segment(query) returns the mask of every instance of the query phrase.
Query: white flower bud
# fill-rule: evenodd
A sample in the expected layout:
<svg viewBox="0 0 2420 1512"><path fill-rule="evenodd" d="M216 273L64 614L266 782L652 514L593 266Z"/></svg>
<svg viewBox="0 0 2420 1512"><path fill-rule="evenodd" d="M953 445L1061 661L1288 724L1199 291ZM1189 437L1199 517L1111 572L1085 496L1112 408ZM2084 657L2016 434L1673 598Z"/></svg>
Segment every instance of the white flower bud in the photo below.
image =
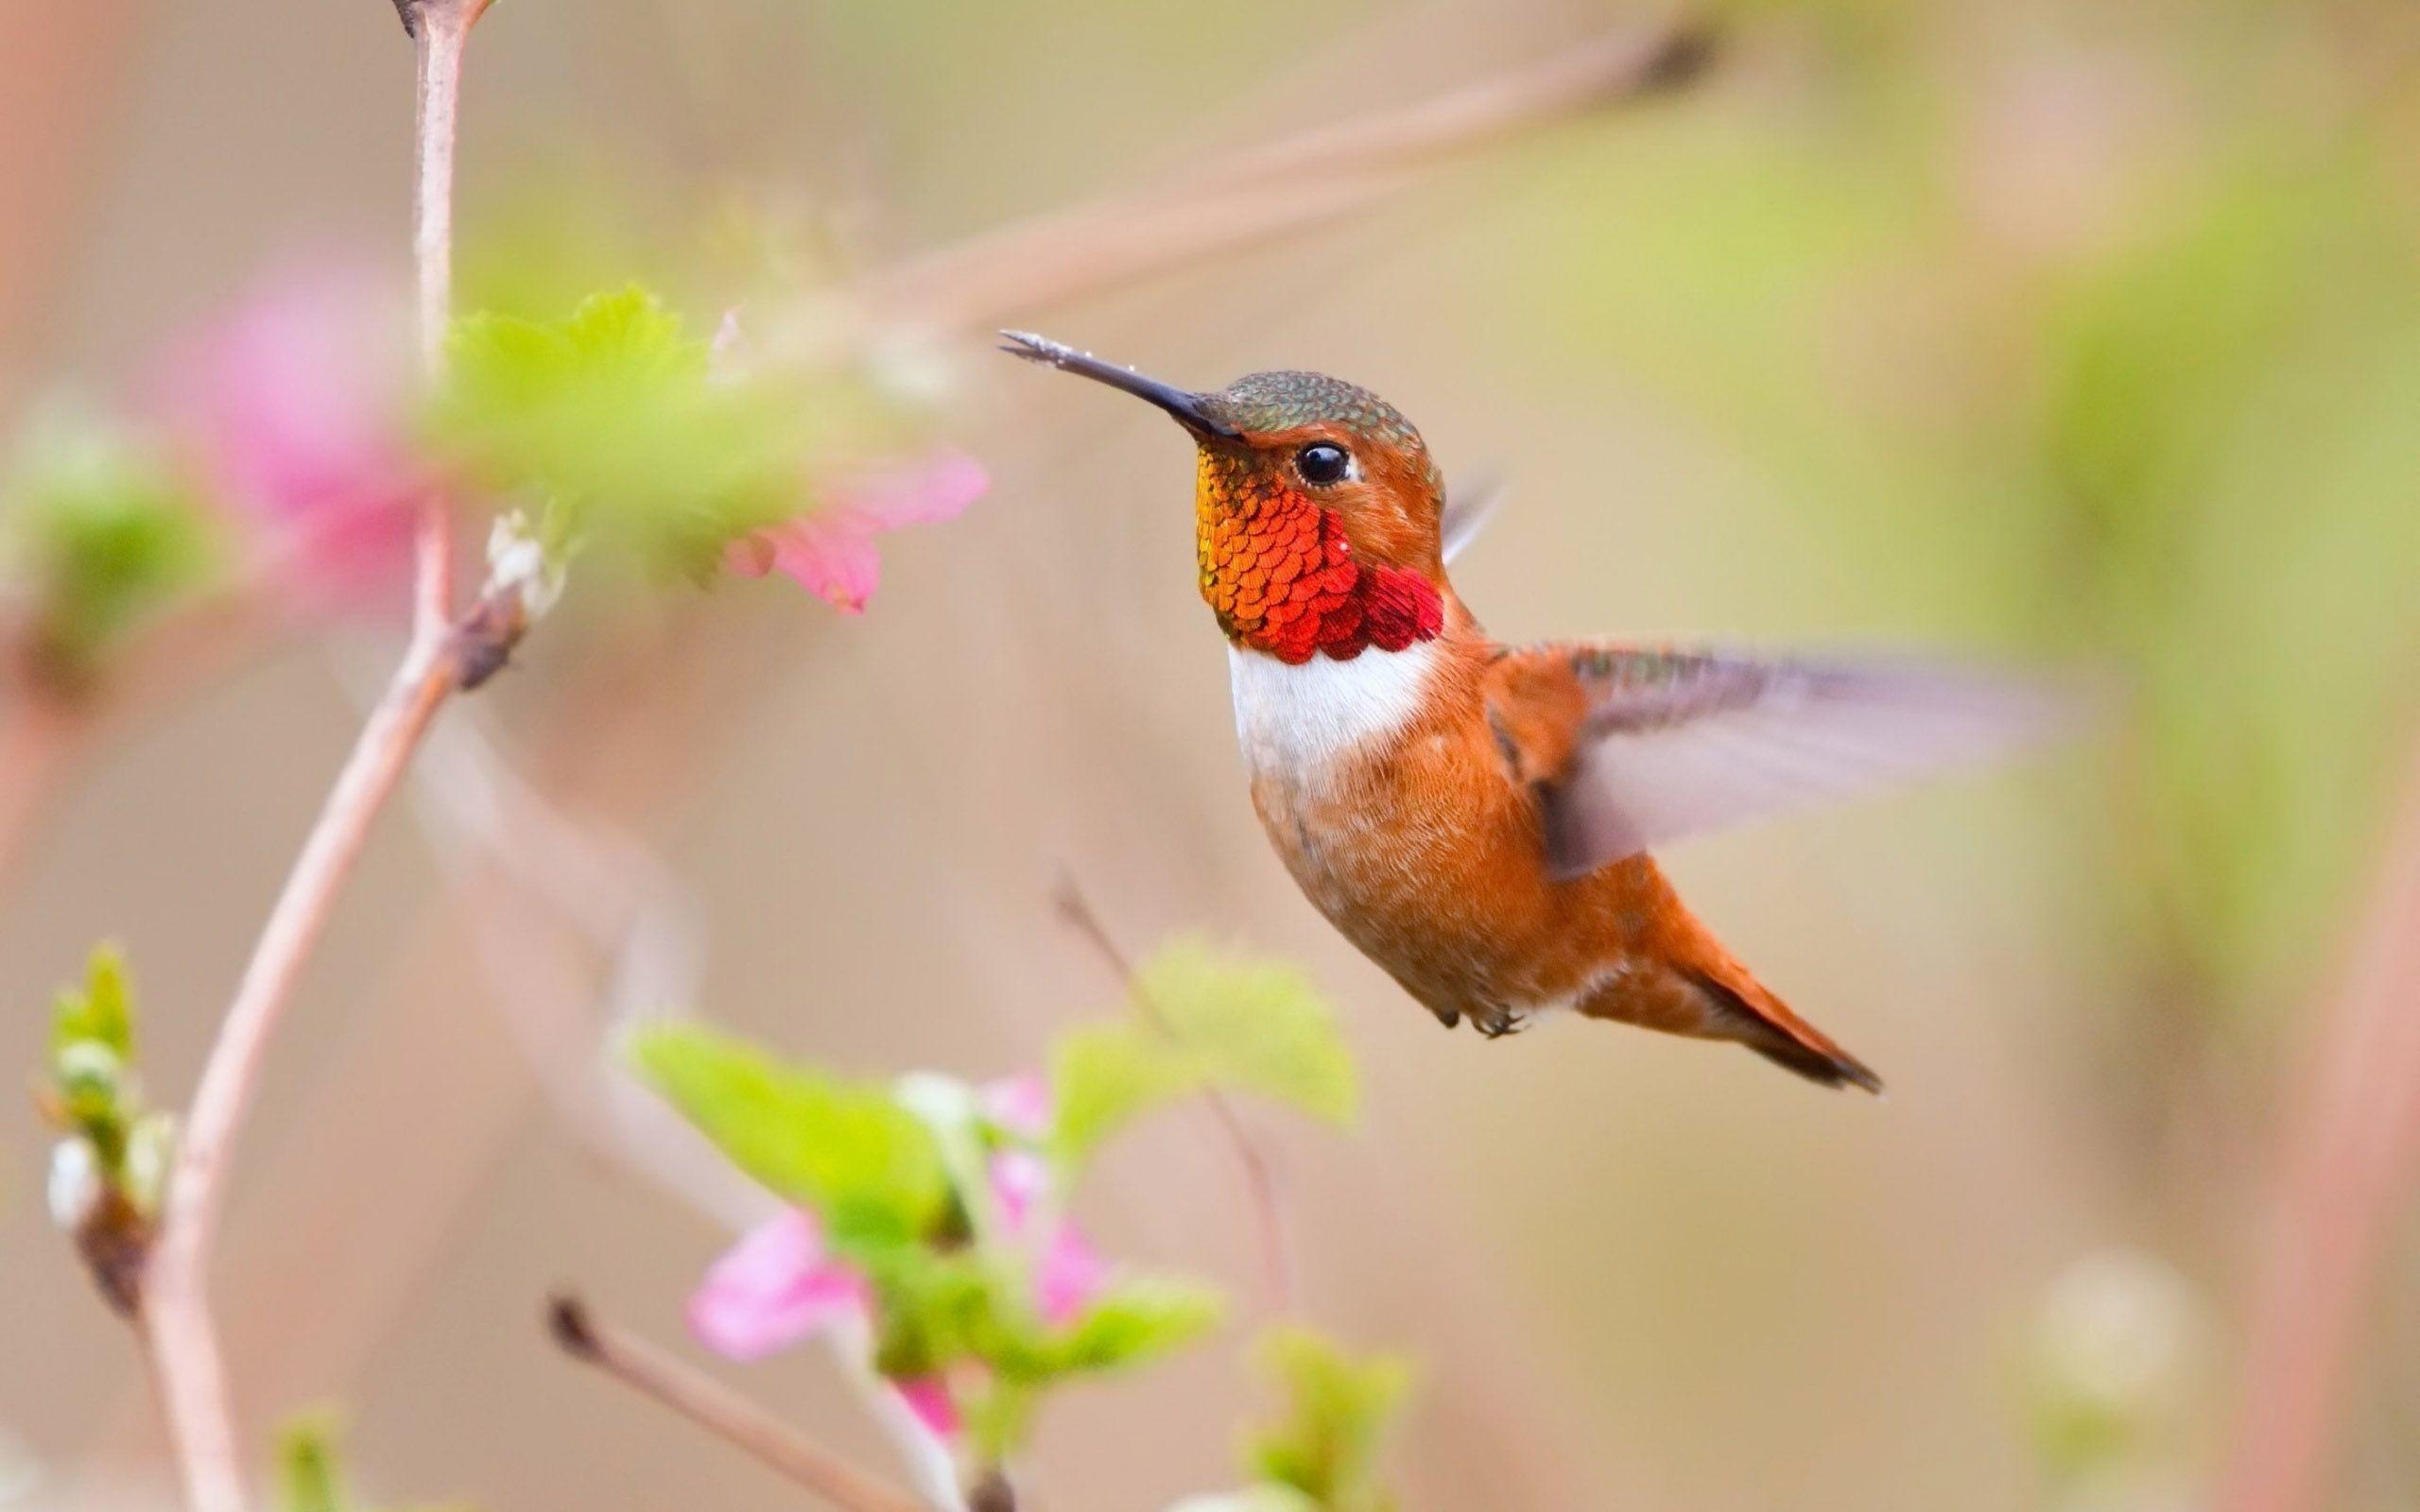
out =
<svg viewBox="0 0 2420 1512"><path fill-rule="evenodd" d="M514 591L530 621L542 617L560 596L565 576L562 565L552 560L524 511L514 509L498 515L493 523L487 549L490 586Z"/></svg>
<svg viewBox="0 0 2420 1512"><path fill-rule="evenodd" d="M122 1175L126 1194L141 1213L156 1214L160 1210L173 1159L175 1141L175 1119L166 1111L152 1111L137 1121L129 1133Z"/></svg>
<svg viewBox="0 0 2420 1512"><path fill-rule="evenodd" d="M71 1232L78 1229L101 1201L105 1191L96 1155L90 1143L81 1137L68 1137L54 1145L48 1173L47 1196L50 1214L57 1227Z"/></svg>

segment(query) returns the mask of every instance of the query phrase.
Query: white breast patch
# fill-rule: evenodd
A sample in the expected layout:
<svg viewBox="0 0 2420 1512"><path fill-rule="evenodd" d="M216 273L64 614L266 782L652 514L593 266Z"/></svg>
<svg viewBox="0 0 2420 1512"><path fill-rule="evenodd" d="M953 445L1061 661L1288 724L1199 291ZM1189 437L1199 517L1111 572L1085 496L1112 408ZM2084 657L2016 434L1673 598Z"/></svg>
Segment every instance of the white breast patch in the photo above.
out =
<svg viewBox="0 0 2420 1512"><path fill-rule="evenodd" d="M1417 715L1428 679L1439 655L1436 644L1423 641L1396 653L1371 647L1348 662L1319 655L1301 664L1289 664L1264 653L1230 645L1231 674L1239 741L1248 765L1253 771L1275 770L1306 777L1373 743L1395 735Z"/></svg>

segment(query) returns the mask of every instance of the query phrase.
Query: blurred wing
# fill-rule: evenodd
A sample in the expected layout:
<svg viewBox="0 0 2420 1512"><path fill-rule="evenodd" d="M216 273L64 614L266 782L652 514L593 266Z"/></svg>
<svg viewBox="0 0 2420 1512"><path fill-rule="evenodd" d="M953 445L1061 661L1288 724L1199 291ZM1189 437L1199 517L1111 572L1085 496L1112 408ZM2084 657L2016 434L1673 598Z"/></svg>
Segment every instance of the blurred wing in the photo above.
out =
<svg viewBox="0 0 2420 1512"><path fill-rule="evenodd" d="M1497 731L1520 772L1542 794L1549 861L1558 876L1576 876L1654 845L1823 799L1862 792L2008 750L2057 730L2068 702L2042 684L1912 662L1794 662L1703 652L1568 644L1509 651L1489 669L1489 698Z"/></svg>
<svg viewBox="0 0 2420 1512"><path fill-rule="evenodd" d="M1501 476L1486 475L1449 490L1441 514L1441 540L1443 559L1449 565L1487 524L1508 492Z"/></svg>

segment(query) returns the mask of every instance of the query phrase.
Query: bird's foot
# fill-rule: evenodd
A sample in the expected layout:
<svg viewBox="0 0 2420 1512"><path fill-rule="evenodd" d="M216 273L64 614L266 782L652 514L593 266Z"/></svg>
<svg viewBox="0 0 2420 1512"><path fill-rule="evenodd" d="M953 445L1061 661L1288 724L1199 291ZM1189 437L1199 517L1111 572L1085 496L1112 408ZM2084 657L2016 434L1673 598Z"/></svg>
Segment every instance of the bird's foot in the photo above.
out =
<svg viewBox="0 0 2420 1512"><path fill-rule="evenodd" d="M1490 1009L1486 1013L1473 1015L1473 1026L1484 1038L1493 1040L1517 1034L1528 1026L1528 1017L1504 1009Z"/></svg>

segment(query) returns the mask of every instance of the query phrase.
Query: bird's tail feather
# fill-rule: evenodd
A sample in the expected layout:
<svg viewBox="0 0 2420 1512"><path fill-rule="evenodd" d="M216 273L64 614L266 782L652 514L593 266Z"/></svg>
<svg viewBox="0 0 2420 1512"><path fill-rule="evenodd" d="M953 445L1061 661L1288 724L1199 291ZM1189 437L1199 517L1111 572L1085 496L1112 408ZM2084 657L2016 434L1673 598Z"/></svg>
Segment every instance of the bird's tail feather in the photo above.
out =
<svg viewBox="0 0 2420 1512"><path fill-rule="evenodd" d="M1873 1071L1817 1028L1799 1017L1742 967L1726 956L1689 970L1687 974L1716 1005L1718 1021L1732 1038L1771 1061L1820 1084L1830 1087L1854 1086L1878 1096L1884 1093L1884 1084Z"/></svg>

